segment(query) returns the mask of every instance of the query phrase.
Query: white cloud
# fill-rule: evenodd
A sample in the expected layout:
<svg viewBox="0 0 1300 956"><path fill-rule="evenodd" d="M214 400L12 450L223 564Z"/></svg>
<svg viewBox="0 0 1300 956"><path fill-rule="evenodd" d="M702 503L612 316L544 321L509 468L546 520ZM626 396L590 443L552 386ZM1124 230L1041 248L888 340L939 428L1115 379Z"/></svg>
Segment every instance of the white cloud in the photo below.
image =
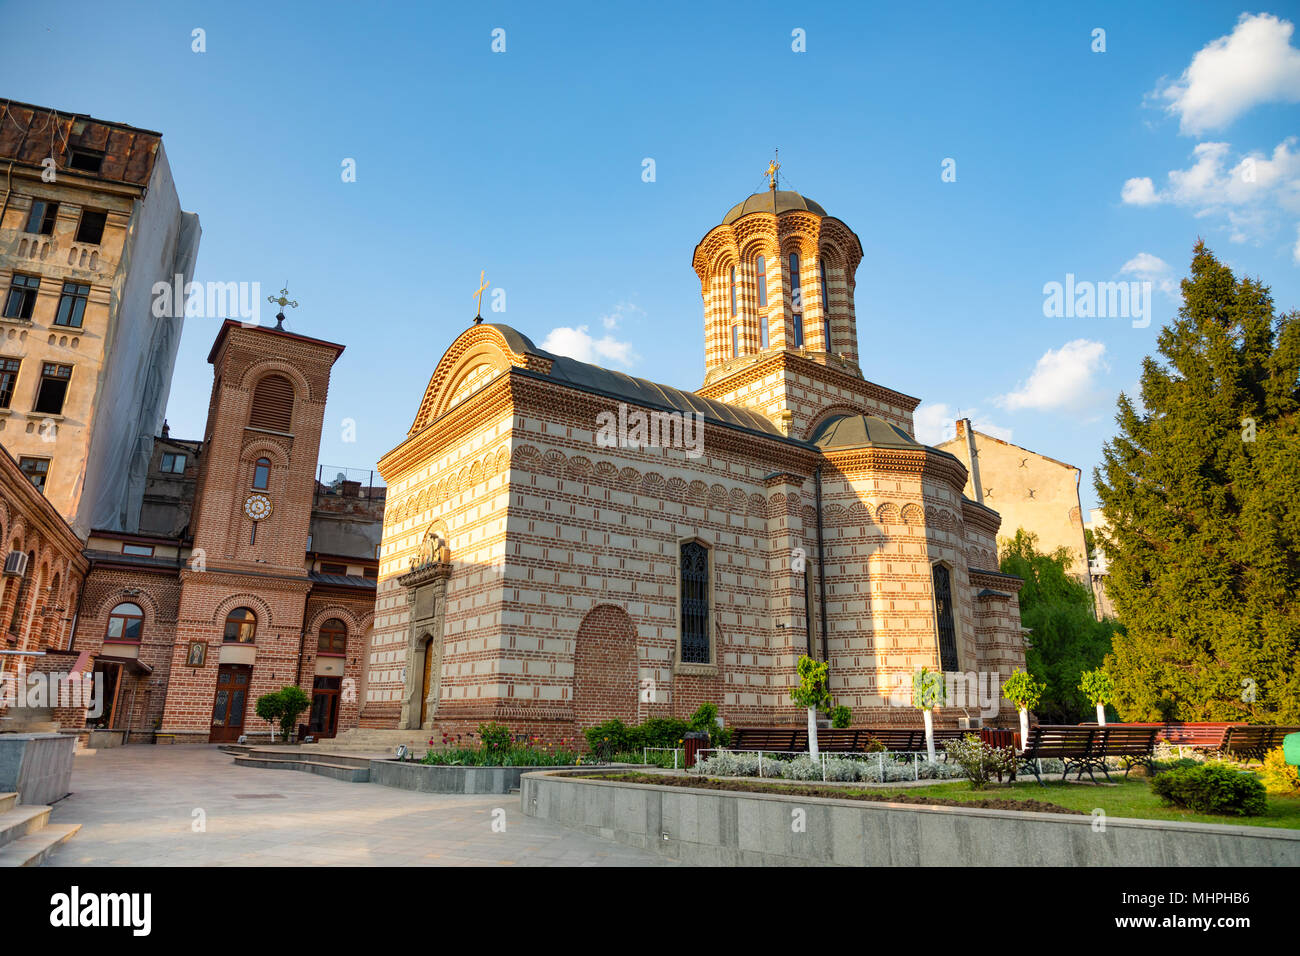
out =
<svg viewBox="0 0 1300 956"><path fill-rule="evenodd" d="M998 405L1010 411L1029 409L1042 411L1059 409L1078 411L1096 403L1099 397L1094 381L1098 373L1106 369L1103 359L1106 349L1104 343L1083 339L1078 339L1067 343L1058 350L1049 349L1038 361L1028 380L1013 391L996 399Z"/></svg>
<svg viewBox="0 0 1300 956"><path fill-rule="evenodd" d="M1165 294L1176 301L1180 294L1179 286L1173 277L1173 270L1165 261L1149 253L1140 252L1121 267L1120 275L1132 275L1141 280L1150 281Z"/></svg>
<svg viewBox="0 0 1300 956"><path fill-rule="evenodd" d="M958 417L970 418L975 429L983 433L1010 442L1012 434L1011 429L997 425L982 418L978 410L973 408L958 412L945 403L924 403L914 412L914 427L917 440L928 445L938 445L955 437L955 422Z"/></svg>
<svg viewBox="0 0 1300 956"><path fill-rule="evenodd" d="M1167 102L1166 111L1179 117L1181 133L1194 134L1224 127L1255 106L1272 102L1300 102L1300 51L1290 45L1295 25L1269 14L1242 14L1231 34L1212 41L1195 54L1190 64L1177 80L1158 87L1152 96Z"/></svg>
<svg viewBox="0 0 1300 956"><path fill-rule="evenodd" d="M645 316L644 310L632 303L620 302L608 313L601 317L602 326L607 330L611 330L617 328L625 318Z"/></svg>
<svg viewBox="0 0 1300 956"><path fill-rule="evenodd" d="M1135 177L1127 180L1122 189L1121 197L1124 204L1141 205L1149 205L1159 201L1152 180L1148 177Z"/></svg>
<svg viewBox="0 0 1300 956"><path fill-rule="evenodd" d="M601 365L610 362L626 367L633 365L638 358L631 344L607 334L599 338L592 336L587 325L574 327L559 327L551 330L541 344L542 349L592 364Z"/></svg>
<svg viewBox="0 0 1300 956"><path fill-rule="evenodd" d="M1130 178L1124 184L1120 195L1125 204L1145 206L1163 203L1192 209L1197 218L1222 218L1229 228L1232 241L1258 240L1274 234L1284 216L1300 214L1300 152L1296 152L1297 138L1290 137L1277 145L1270 155L1257 152L1242 155L1233 163L1230 144L1218 142L1200 143L1194 149L1192 166L1167 172L1167 188L1158 191L1149 177Z"/></svg>

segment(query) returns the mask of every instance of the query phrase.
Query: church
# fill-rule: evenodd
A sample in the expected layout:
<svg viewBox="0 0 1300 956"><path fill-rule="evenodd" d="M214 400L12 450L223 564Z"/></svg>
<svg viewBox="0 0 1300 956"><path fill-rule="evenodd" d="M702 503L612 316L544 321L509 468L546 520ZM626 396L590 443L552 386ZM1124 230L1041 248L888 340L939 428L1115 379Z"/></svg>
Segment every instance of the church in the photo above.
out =
<svg viewBox="0 0 1300 956"><path fill-rule="evenodd" d="M800 654L826 660L834 702L851 707L854 725L920 725L916 711L889 696L918 669L1005 678L1025 661L1015 578L997 571L998 512L964 495L968 469L957 456L916 441L912 415L920 400L867 379L860 368L854 292L863 245L848 225L797 192L780 189L773 167L769 188L732 207L695 247L692 264L702 290L706 376L693 393L546 352L515 327L476 321L450 344L431 375L407 435L377 465L387 485L373 629L368 636L358 726L462 735L493 719L515 731L563 741L608 718L687 717L703 702L715 703L726 725L759 726L803 721L788 692ZM659 422L654 441L609 426L637 420ZM972 707L947 706L936 714L940 726L977 715Z"/></svg>

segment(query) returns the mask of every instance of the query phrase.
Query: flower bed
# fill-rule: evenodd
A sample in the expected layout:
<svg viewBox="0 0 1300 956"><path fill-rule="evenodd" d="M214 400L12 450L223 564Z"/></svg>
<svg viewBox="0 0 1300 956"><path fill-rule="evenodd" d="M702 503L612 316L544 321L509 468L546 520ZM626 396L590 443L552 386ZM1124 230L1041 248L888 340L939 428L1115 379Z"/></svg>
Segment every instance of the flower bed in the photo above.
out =
<svg viewBox="0 0 1300 956"><path fill-rule="evenodd" d="M818 761L804 755L789 757L754 753L719 750L707 758L698 761L689 773L700 776L749 777L764 777L803 781L819 781L887 783L917 780L940 780L960 778L963 772L957 765L939 761L932 762L918 755L913 759L904 759L888 753L859 758L826 755Z"/></svg>

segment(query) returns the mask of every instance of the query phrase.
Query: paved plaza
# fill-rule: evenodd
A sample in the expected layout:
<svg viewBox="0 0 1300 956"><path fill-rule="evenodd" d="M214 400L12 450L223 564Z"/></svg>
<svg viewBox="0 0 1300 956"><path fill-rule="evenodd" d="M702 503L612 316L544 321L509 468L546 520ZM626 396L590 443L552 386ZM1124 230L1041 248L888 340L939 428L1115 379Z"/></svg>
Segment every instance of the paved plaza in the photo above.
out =
<svg viewBox="0 0 1300 956"><path fill-rule="evenodd" d="M210 746L159 746L133 745L76 757L70 796L54 806L51 823L82 823L81 831L49 857L49 866L553 865L574 866L665 865L658 856L523 816L518 795L443 795L415 793L372 784L345 783L297 771L235 767L230 756ZM504 810L504 832L494 832L493 823L502 819Z"/></svg>

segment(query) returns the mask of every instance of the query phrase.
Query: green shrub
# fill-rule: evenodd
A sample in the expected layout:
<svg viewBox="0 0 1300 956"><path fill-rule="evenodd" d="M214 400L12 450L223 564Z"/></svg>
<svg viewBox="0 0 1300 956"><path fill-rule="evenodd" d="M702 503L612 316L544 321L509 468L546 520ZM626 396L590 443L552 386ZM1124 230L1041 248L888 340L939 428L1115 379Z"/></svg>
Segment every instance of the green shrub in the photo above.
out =
<svg viewBox="0 0 1300 956"><path fill-rule="evenodd" d="M707 732L710 737L711 744L716 747L727 747L730 743L732 736L732 730L721 726L717 718L718 707L712 703L703 703L689 719L690 729L697 732Z"/></svg>
<svg viewBox="0 0 1300 956"><path fill-rule="evenodd" d="M960 766L970 781L972 789L982 789L988 784L991 774L1011 772L1016 768L1016 754L1012 747L995 747L984 742L976 734L965 734L961 739L946 741L944 748L949 759Z"/></svg>
<svg viewBox="0 0 1300 956"><path fill-rule="evenodd" d="M852 713L851 708L845 705L836 705L830 709L831 724L833 728L846 728L850 727L852 720Z"/></svg>
<svg viewBox="0 0 1300 956"><path fill-rule="evenodd" d="M641 745L639 741L634 743L627 727L620 719L614 718L586 729L584 733L589 749L596 754L610 754L638 749Z"/></svg>
<svg viewBox="0 0 1300 956"><path fill-rule="evenodd" d="M265 720L272 723L278 722L286 743L291 740L296 730L297 718L310 707L311 701L300 687L293 685L287 685L278 691L259 697L255 704L255 714Z"/></svg>
<svg viewBox="0 0 1300 956"><path fill-rule="evenodd" d="M1202 813L1224 815L1260 815L1267 809L1265 785L1252 773L1239 771L1223 763L1206 763L1190 767L1180 767L1160 773L1151 779L1152 790L1165 804Z"/></svg>
<svg viewBox="0 0 1300 956"><path fill-rule="evenodd" d="M1300 792L1300 768L1287 764L1282 747L1278 747L1266 754L1259 776L1267 792L1279 794L1291 794Z"/></svg>
<svg viewBox="0 0 1300 956"><path fill-rule="evenodd" d="M681 746L686 733L693 729L687 721L676 718L650 718L643 723L628 729L634 741L634 748L675 748Z"/></svg>

